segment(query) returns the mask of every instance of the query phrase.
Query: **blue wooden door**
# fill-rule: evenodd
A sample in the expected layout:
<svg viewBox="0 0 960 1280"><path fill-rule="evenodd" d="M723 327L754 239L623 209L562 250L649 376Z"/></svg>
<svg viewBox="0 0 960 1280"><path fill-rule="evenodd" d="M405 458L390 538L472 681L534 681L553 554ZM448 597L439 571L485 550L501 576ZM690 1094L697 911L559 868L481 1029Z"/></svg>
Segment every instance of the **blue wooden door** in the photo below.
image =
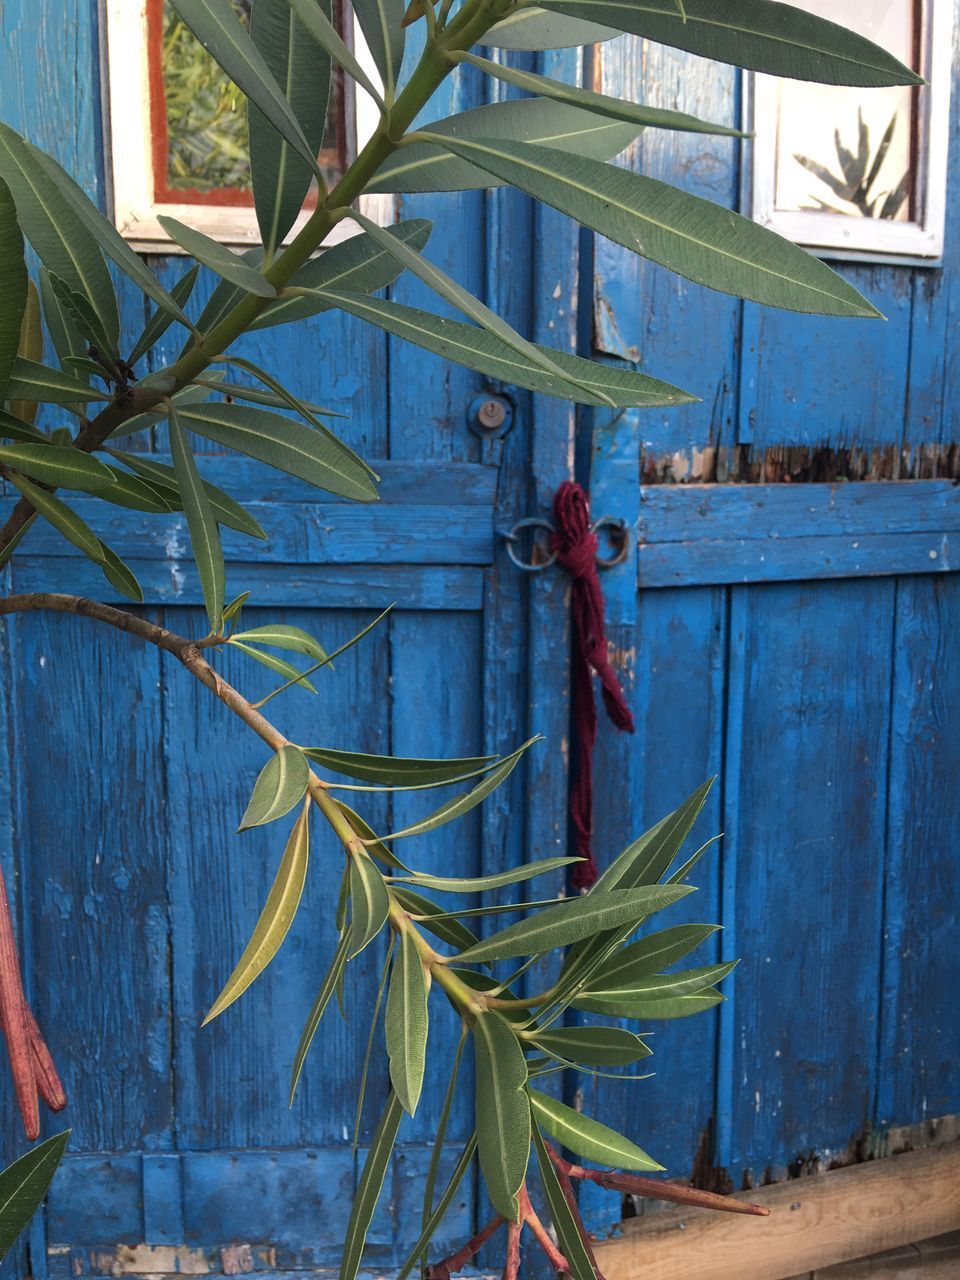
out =
<svg viewBox="0 0 960 1280"><path fill-rule="evenodd" d="M2 857L17 886L17 909L32 1000L65 1079L73 1137L46 1211L31 1228L30 1263L34 1277L254 1273L276 1278L324 1271L338 1261L355 1181L385 1090L384 1055L375 1052L358 1154L351 1149L360 1069L383 956L373 945L352 968L349 1023L329 1015L292 1109L286 1104L290 1065L303 1022L331 956L338 857L334 840L319 833L298 921L276 961L243 1001L203 1032L199 1022L239 955L262 906L281 851L275 832L233 833L264 756L258 743L169 658L82 622L34 615L3 629L3 716L11 754L3 779ZM272 703L275 719L294 740L382 753L467 755L507 748L540 731L548 740L481 811L423 841L422 866L474 874L565 851L566 596L559 574L527 579L508 562L496 531L545 506L572 464L574 416L568 407L529 396L514 397L509 431L471 429L481 379L332 315L292 330L271 330L240 347L306 397L347 414L342 433L383 475L381 504L353 507L231 455L203 458L204 473L258 513L271 537L263 544L226 540L229 587L252 590L243 622L285 621L306 627L333 649L394 601L392 616L321 680L316 698L297 690ZM507 193L405 201L400 215L439 215L431 253L441 265L542 341L574 341L578 234L561 219ZM0 115L54 153L90 190L102 189L95 7L41 2L3 6L4 75L0 76ZM146 520L126 512L104 535L134 568L145 588L147 614L188 635L206 630L183 522ZM371 1267L395 1266L411 1237L448 1065L439 1053L415 1122L406 1127L370 1241ZM38 530L12 570L12 589L63 589L102 596L103 586L84 561ZM430 809L430 798L415 794L363 801L373 825L394 826ZM224 673L254 697L273 687L270 673L227 656ZM466 1183L445 1231L447 1239L469 1237L476 1189ZM448 1131L456 1152L474 1123L466 1092ZM131 292L121 296L127 336L143 327L143 301ZM480 87L471 79L442 110L474 106ZM485 243L518 267L500 276L480 253ZM168 285L183 268L173 259L152 263ZM23 1252L5 1264L4 1275L26 1274ZM394 296L419 301L418 286L403 284ZM529 253L530 236L546 248L535 261ZM10 1125L4 1139L11 1153L20 1141ZM141 447L164 454L160 436Z"/></svg>
<svg viewBox="0 0 960 1280"><path fill-rule="evenodd" d="M722 920L725 929L704 959L742 957L717 1012L656 1028L656 1078L630 1092L618 1082L580 1081L584 1109L619 1123L677 1175L691 1174L701 1186L730 1190L878 1154L903 1140L888 1131L906 1125L915 1144L958 1108L956 993L960 952L950 924L957 914L960 736L953 715L960 650L960 585L955 548L960 510L954 463L956 380L948 318L960 267L956 214L952 214L943 267L842 267L888 318L886 325L832 322L765 311L687 284L602 241L595 256L595 347L601 357L631 361L704 397L701 405L661 413L594 415L591 457L593 509L625 519L635 534L627 561L604 576L615 655L637 711L638 741L605 732L597 759L599 847L615 850L706 777L718 775L702 824L704 837L723 831L723 842L697 868L700 892L680 905L689 920ZM737 72L623 40L601 48L602 77L648 101L736 125L742 86ZM630 159L639 169L736 208L742 199L737 150L728 141L646 133ZM609 1233L619 1215L602 1194L588 1200L590 1226ZM958 126L954 94L948 208L956 209Z"/></svg>

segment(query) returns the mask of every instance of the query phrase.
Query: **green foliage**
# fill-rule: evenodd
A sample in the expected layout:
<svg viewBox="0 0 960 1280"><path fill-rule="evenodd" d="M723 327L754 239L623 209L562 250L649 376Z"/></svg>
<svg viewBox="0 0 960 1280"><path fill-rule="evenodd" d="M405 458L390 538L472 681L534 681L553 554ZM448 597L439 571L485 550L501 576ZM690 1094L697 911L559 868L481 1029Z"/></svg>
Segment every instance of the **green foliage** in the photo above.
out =
<svg viewBox="0 0 960 1280"><path fill-rule="evenodd" d="M55 1173L70 1137L69 1129L38 1144L0 1173L0 1261L2 1261L39 1206Z"/></svg>
<svg viewBox="0 0 960 1280"><path fill-rule="evenodd" d="M645 128L735 134L690 116L616 99L475 55L474 48L550 49L608 38L623 31L765 72L860 86L917 83L917 76L871 43L815 15L767 0L546 0L523 8L516 0L356 1L355 8L383 82L382 97L332 23L326 0L255 0L252 29L234 0L170 0L165 38L176 42L174 167L189 186L214 181L252 188L263 243L239 254L172 218L164 226L195 261L168 292L63 169L5 124L0 127L0 472L22 495L16 522L0 533L1 563L39 517L97 564L115 590L140 601L136 577L54 489L83 492L85 517L101 500L187 527L211 628L199 643L160 634L130 614L122 624L170 650L272 747L240 822L241 830L278 821L302 803L250 940L205 1020L220 1016L272 961L296 915L308 869L310 817L322 816L343 850L329 939L337 945L297 1046L290 1085L291 1103L323 1014L335 993L344 1008L346 967L385 930L391 935L383 967L384 1027L391 1087L362 1171L345 1241L340 1280L355 1280L404 1114L416 1111L425 1076L431 1001L439 990L456 1012L460 1037L427 1181L421 1235L400 1274L417 1266L476 1153L492 1204L513 1223L523 1219L531 1142L558 1239L575 1280L594 1280L589 1248L540 1128L588 1159L639 1171L661 1168L631 1140L530 1086L531 1079L570 1066L618 1072L651 1053L636 1031L612 1025L564 1026L559 1020L572 1008L604 1019L671 1020L715 1007L732 963L712 960L678 972L672 968L712 936L709 923L650 928L649 919L694 891L685 881L708 845L676 864L710 787L707 782L619 855L585 896L557 898L556 875L572 860L552 857L475 878L454 865L446 877L405 865L392 847L467 816L508 780L535 739L501 758L415 759L293 743L263 719L263 705L294 687L315 692L337 656L377 626L378 618L333 653L304 629L276 623L241 629L246 592L228 604L221 526L257 539L268 535L255 518L203 476L194 436L351 501L377 501L377 476L335 433L329 413L231 349L241 335L335 309L495 380L581 403L616 408L683 405L696 397L646 374L611 367L531 342L429 259L430 223L417 218L382 228L356 209L363 194L512 187L682 276L744 299L828 316L877 318L877 310L830 267L744 217L609 161ZM331 191L316 159L327 122L333 66L370 92L382 115L377 130ZM418 126L441 82L462 62L527 95ZM455 789L415 820L384 835L337 797L341 791L434 790ZM440 1153L468 1041L474 1056L476 1126L444 1190L436 1197ZM215 665L227 647L266 668L278 682L254 705L224 682ZM62 1149L63 1138L21 1160L10 1202L32 1212ZM140 337L124 348L109 261L154 307ZM878 161L863 144L855 158L842 155L844 183L874 209ZM463 320L375 296L406 272ZM117 443L166 422L173 465ZM183 350L171 364L140 376L173 322L186 333ZM195 321L187 314L201 263L221 277ZM497 894L545 875L551 886L524 903ZM521 917L480 937L464 921L502 914ZM422 54L403 60L406 25L423 21ZM557 974L549 989L530 992L523 978L530 966ZM378 998L360 1090L359 1114L380 1023ZM350 218L360 233L326 249L333 229ZM215 174L204 151L212 136L229 167ZM37 283L27 281L25 243L42 263ZM58 367L44 363L42 318ZM20 1227L0 1219L6 1248ZM560 968L537 963L566 948ZM226 381L225 364L254 381ZM316 209L300 217L316 183ZM352 782L318 778L314 766Z"/></svg>

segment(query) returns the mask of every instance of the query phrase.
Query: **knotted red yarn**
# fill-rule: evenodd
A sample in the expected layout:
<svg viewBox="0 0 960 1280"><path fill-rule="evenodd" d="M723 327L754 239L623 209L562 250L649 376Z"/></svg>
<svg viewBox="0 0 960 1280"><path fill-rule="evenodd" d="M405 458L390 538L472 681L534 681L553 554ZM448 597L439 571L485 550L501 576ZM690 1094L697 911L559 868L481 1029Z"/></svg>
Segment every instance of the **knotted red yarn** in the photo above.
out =
<svg viewBox="0 0 960 1280"><path fill-rule="evenodd" d="M598 541L591 529L588 499L579 483L564 481L554 497L554 529L551 541L559 563L572 577L572 620L573 624L572 689L573 732L577 747L576 773L571 786L569 812L576 834L577 854L585 860L574 865L573 878L574 888L585 889L594 883L598 875L592 847L593 821L593 753L597 732L597 715L593 687L594 672L600 679L603 703L608 717L619 731L634 732L634 718L624 699L623 690L608 658L603 596L596 561Z"/></svg>

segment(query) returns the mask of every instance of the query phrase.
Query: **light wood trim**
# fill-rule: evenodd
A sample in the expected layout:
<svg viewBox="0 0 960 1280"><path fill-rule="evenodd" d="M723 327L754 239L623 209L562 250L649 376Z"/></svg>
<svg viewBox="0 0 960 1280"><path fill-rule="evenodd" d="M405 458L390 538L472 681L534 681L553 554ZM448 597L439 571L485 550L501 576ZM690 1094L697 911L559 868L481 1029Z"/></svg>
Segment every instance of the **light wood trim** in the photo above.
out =
<svg viewBox="0 0 960 1280"><path fill-rule="evenodd" d="M910 1153L748 1192L749 1199L772 1209L770 1218L669 1210L625 1222L622 1238L597 1245L598 1264L608 1280L784 1280L821 1268L937 1236L960 1228L960 1145Z"/></svg>

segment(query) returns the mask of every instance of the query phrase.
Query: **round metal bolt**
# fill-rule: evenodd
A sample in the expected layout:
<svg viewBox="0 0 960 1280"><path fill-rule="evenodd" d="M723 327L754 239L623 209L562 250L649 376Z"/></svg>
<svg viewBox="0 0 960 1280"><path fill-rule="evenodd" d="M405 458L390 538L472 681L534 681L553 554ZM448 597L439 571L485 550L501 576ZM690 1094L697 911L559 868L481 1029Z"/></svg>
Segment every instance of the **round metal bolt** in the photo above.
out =
<svg viewBox="0 0 960 1280"><path fill-rule="evenodd" d="M488 398L482 402L477 411L477 424L487 430L496 430L503 426L506 419L506 410L502 401L492 398Z"/></svg>

